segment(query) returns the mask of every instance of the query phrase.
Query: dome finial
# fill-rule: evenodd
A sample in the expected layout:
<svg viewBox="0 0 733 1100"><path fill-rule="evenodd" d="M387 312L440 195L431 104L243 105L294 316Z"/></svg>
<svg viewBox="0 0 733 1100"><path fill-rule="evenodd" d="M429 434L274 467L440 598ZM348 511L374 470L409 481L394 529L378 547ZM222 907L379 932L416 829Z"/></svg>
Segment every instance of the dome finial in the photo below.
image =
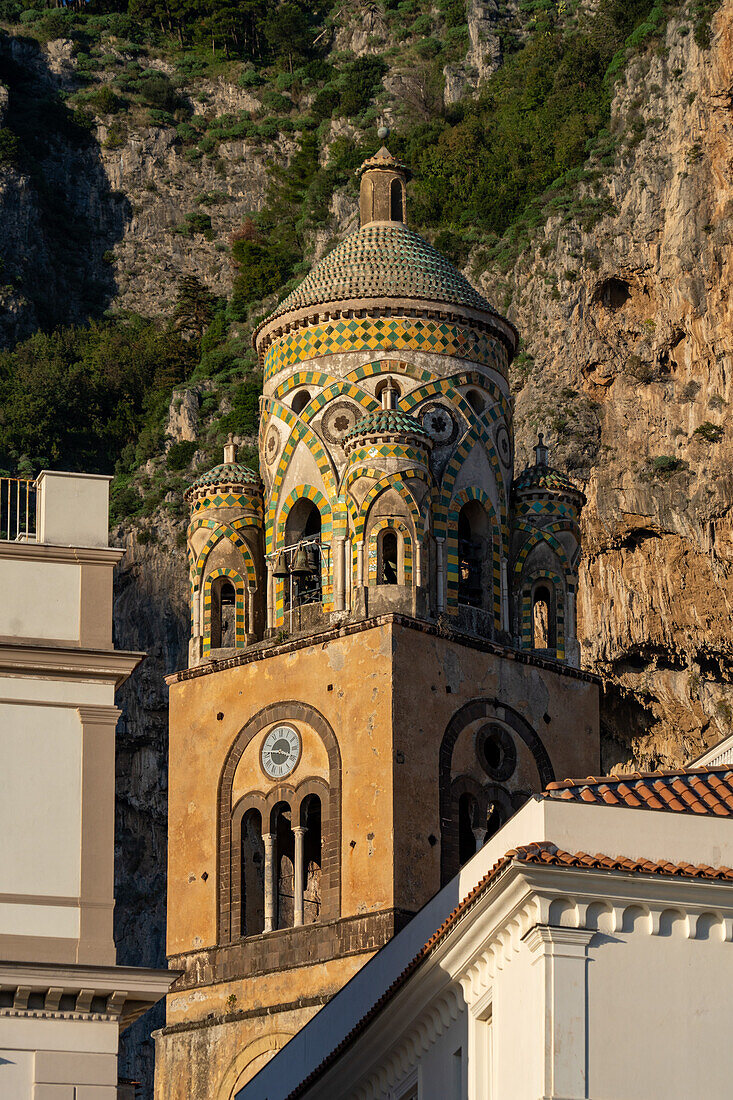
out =
<svg viewBox="0 0 733 1100"><path fill-rule="evenodd" d="M548 466L548 449L544 442L544 438L543 433L538 433L538 442L534 449L535 451L535 466Z"/></svg>
<svg viewBox="0 0 733 1100"><path fill-rule="evenodd" d="M232 433L229 433L227 442L224 447L224 464L232 464L236 462L237 454L237 446L234 442Z"/></svg>

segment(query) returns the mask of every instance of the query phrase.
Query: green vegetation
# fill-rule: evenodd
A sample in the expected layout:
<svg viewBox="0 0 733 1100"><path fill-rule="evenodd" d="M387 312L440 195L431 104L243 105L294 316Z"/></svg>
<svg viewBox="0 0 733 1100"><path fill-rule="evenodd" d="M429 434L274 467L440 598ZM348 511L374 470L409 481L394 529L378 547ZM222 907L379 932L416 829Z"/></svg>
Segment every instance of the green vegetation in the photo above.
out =
<svg viewBox="0 0 733 1100"><path fill-rule="evenodd" d="M289 134L296 149L285 167L271 162L267 200L261 211L251 211L227 243L236 272L231 300L219 300L195 277L181 281L171 322L125 317L37 335L0 355L0 465L10 470L43 464L116 471L112 505L116 516L144 514L159 504L199 450L213 458L225 434L256 435L261 381L250 343L251 330L275 300L287 294L309 268L316 232L330 227L333 192L356 189L355 169L377 146L376 125L388 102L395 120L389 147L413 169L409 219L457 263L508 271L530 244L548 258L557 244L557 233L540 235L549 216L589 230L614 207L604 185L605 170L645 135L640 100L624 123L610 117L614 83L632 54L658 46L669 16L685 9L699 45L706 45L717 0L601 0L589 9L550 0L522 0L518 13L499 20L504 63L477 94L443 107L443 66L464 60L468 41L465 0L441 0L429 9L419 0L385 0L380 10L388 33L382 56L332 52L333 32L352 16L330 0L285 0L273 7L246 0L212 0L204 7L192 0L98 0L59 9L39 0L0 0L0 21L41 42L60 37L72 40L80 87L53 98L17 97L0 133L0 166L18 167L35 179L49 220L63 225L63 199L43 184L41 168L49 124L79 147L91 142L96 117L105 120L107 149L121 148L134 127L149 125L168 129L181 155L223 174L221 143L244 139L250 147ZM174 387L205 380L209 386L201 403L201 440L169 446L163 462L165 413ZM198 195L197 206L172 231L193 240L217 238L217 205L230 201L223 182ZM199 76L237 82L253 96L251 109L216 115L195 83ZM655 378L652 366L631 355L626 370L641 383ZM156 455L163 481L146 486L139 467ZM572 283L586 264L598 268L599 258L579 255L562 277ZM520 384L532 373L533 359L522 351L513 367ZM669 455L651 463L655 476L664 476L683 465ZM571 435L566 408L555 411L555 431ZM705 423L694 434L713 443L722 429ZM347 136L332 137L331 119L348 119ZM496 302L506 306L512 291L507 279ZM108 270L114 261L113 240L103 247ZM6 58L0 77L12 77ZM388 61L391 92L384 89ZM563 395L574 408L576 394Z"/></svg>
<svg viewBox="0 0 733 1100"><path fill-rule="evenodd" d="M673 473L678 471L684 467L684 463L679 459L674 456L666 455L660 455L651 460L651 472L658 477L667 477Z"/></svg>
<svg viewBox="0 0 733 1100"><path fill-rule="evenodd" d="M722 439L723 433L723 428L708 421L706 421L695 429L693 435L707 442L716 443Z"/></svg>

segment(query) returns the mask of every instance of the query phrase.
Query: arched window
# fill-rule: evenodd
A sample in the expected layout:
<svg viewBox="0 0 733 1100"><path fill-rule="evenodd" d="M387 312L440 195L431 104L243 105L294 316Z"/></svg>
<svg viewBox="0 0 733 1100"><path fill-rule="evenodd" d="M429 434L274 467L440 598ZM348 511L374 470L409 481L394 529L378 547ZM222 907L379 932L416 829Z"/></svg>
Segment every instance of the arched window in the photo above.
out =
<svg viewBox="0 0 733 1100"><path fill-rule="evenodd" d="M396 178L392 180L390 188L390 216L392 221L404 222L404 212L403 189L402 181Z"/></svg>
<svg viewBox="0 0 733 1100"><path fill-rule="evenodd" d="M482 413L485 407L485 400L479 391L474 389L469 389L465 395L467 400L472 409L477 415Z"/></svg>
<svg viewBox="0 0 733 1100"><path fill-rule="evenodd" d="M292 400L291 407L294 413L299 414L311 400L310 392L306 390L299 390L294 396Z"/></svg>
<svg viewBox="0 0 733 1100"><path fill-rule="evenodd" d="M260 811L251 809L243 815L241 826L241 936L250 936L260 934L264 928L264 844L262 838L262 821Z"/></svg>
<svg viewBox="0 0 733 1100"><path fill-rule="evenodd" d="M381 585L393 585L399 583L398 572L398 536L394 530L387 528L381 534L378 546L378 576L377 583Z"/></svg>
<svg viewBox="0 0 733 1100"><path fill-rule="evenodd" d="M227 577L218 577L211 583L211 619L210 623L211 631L211 649L236 647L236 593L232 583Z"/></svg>
<svg viewBox="0 0 733 1100"><path fill-rule="evenodd" d="M474 500L465 504L460 511L458 521L458 562L459 570L458 593L458 603L476 607L483 607L487 603L488 585L484 585L484 569L487 558L488 536L488 518L484 509L480 502Z"/></svg>
<svg viewBox="0 0 733 1100"><path fill-rule="evenodd" d="M280 801L271 812L271 831L274 836L274 868L275 918L274 927L278 929L292 927L294 922L294 835L292 829L290 804Z"/></svg>
<svg viewBox="0 0 733 1100"><path fill-rule="evenodd" d="M374 220L373 182L368 175L363 175L361 180L360 197L360 205L361 223L366 224Z"/></svg>
<svg viewBox="0 0 733 1100"><path fill-rule="evenodd" d="M556 649L555 611L551 590L545 585L538 585L534 590L532 596L532 647L537 650L544 651L551 651Z"/></svg>
<svg viewBox="0 0 733 1100"><path fill-rule="evenodd" d="M305 540L314 546L306 545L288 556L289 575L285 580L285 607L295 606L321 601L321 555L318 546L321 536L321 515L316 505L310 500L303 498L294 504L288 515L285 527L285 546L293 546Z"/></svg>
<svg viewBox="0 0 733 1100"><path fill-rule="evenodd" d="M303 835L303 857L302 861L303 879L299 886L302 891L303 903L303 924L315 923L320 918L322 901L321 884L322 854L322 819L320 798L314 794L305 797L300 810L301 824L305 831Z"/></svg>

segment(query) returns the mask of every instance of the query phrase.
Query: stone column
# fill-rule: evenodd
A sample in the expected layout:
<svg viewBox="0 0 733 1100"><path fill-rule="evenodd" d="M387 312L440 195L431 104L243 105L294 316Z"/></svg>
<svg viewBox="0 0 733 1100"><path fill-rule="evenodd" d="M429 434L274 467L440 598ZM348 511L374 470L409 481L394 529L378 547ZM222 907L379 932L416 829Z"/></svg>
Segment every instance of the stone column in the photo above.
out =
<svg viewBox="0 0 733 1100"><path fill-rule="evenodd" d="M510 631L511 627L509 609L509 599L507 563L506 559L502 558L500 564L501 592L501 606L502 626L505 631Z"/></svg>
<svg viewBox="0 0 733 1100"><path fill-rule="evenodd" d="M245 632L245 640L249 635L254 641L255 633L255 603L256 589L250 587L248 590L247 622Z"/></svg>
<svg viewBox="0 0 733 1100"><path fill-rule="evenodd" d="M422 586L422 542L416 538L415 545L413 568L414 574L414 585L417 589Z"/></svg>
<svg viewBox="0 0 733 1100"><path fill-rule="evenodd" d="M342 537L336 537L333 541L333 558L334 602L334 610L338 612L344 610L345 606L345 582L344 553L345 539Z"/></svg>
<svg viewBox="0 0 733 1100"><path fill-rule="evenodd" d="M293 826L292 830L295 838L294 885L294 926L302 926L304 917L304 841L307 830L305 826Z"/></svg>
<svg viewBox="0 0 733 1100"><path fill-rule="evenodd" d="M357 569L356 584L357 588L364 586L364 544L363 540L358 540L356 543L356 555L357 559L356 563Z"/></svg>
<svg viewBox="0 0 733 1100"><path fill-rule="evenodd" d="M267 628L272 630L274 622L274 594L273 561L267 560L266 564L267 572L266 589L267 611Z"/></svg>
<svg viewBox="0 0 733 1100"><path fill-rule="evenodd" d="M345 540L344 553L344 570L345 610L351 610L353 599L352 595L354 582L353 573L353 545L351 536L347 536Z"/></svg>
<svg viewBox="0 0 733 1100"><path fill-rule="evenodd" d="M437 608L439 613L445 611L445 539L442 537L436 537L437 581Z"/></svg>
<svg viewBox="0 0 733 1100"><path fill-rule="evenodd" d="M265 853L264 884L265 903L264 922L264 932L269 932L273 930L275 917L275 900L276 878L275 858L276 840L276 834L268 833L262 837L264 843Z"/></svg>

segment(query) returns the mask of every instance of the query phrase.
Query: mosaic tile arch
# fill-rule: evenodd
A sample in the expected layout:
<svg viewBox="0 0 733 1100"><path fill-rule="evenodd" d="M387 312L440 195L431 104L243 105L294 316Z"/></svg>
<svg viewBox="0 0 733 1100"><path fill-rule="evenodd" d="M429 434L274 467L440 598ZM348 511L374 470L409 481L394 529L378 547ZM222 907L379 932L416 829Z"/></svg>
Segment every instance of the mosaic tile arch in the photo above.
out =
<svg viewBox="0 0 733 1100"><path fill-rule="evenodd" d="M415 389L400 399L399 406L405 412L411 412L418 406L431 398L440 397L447 398L463 415L470 425L474 420L476 415L472 407L461 393L452 386L449 379L435 378L430 382Z"/></svg>
<svg viewBox="0 0 733 1100"><path fill-rule="evenodd" d="M332 513L328 502L320 490L311 485L301 484L293 489L282 503L276 522L266 532L269 552L272 553L283 545L287 518L294 505L302 499L310 500L315 504L321 515L321 542L330 546L332 541ZM329 553L323 557L321 578L323 607L326 612L332 610L333 602L332 558ZM275 599L274 614L275 626L282 627L285 621L285 584L283 579L274 579Z"/></svg>
<svg viewBox="0 0 733 1100"><path fill-rule="evenodd" d="M417 476L414 470L400 471L399 477L392 474L386 475L369 490L361 506L354 525L355 535L358 540L363 540L366 521L371 507L381 494L390 489L394 489L400 496L408 508L413 521L416 536L420 541L421 535L425 533L425 523L420 524L426 517L422 515L419 507L413 495L404 478Z"/></svg>
<svg viewBox="0 0 733 1100"><path fill-rule="evenodd" d="M204 585L203 602L204 625L203 640L203 654L208 654L211 649L212 625L212 583L220 577L225 577L232 582L235 592L235 648L243 648L246 643L245 602L244 582L240 574L229 568L218 568L207 575Z"/></svg>
<svg viewBox="0 0 733 1100"><path fill-rule="evenodd" d="M206 561L214 547L224 538L232 542L241 553L244 560L248 584L254 590L257 586L257 578L255 564L249 547L246 542L231 525L213 521L209 521L201 524L208 527L213 523L213 530L201 549L195 564L193 583L195 589L199 588L204 570Z"/></svg>
<svg viewBox="0 0 733 1100"><path fill-rule="evenodd" d="M368 411L375 410L380 407L380 402L371 394L352 383L344 381L335 381L313 399L302 411L301 417L307 424L318 414L325 405L340 398L350 398Z"/></svg>
<svg viewBox="0 0 733 1100"><path fill-rule="evenodd" d="M446 592L448 607L458 607L459 575L459 560L458 531L460 511L466 503L475 500L482 504L489 520L491 535L492 580L491 605L495 629L502 630L502 602L501 557L502 540L501 527L493 504L487 493L479 487L469 486L459 491L453 498L450 506L446 540Z"/></svg>
<svg viewBox="0 0 733 1100"><path fill-rule="evenodd" d="M306 385L323 388L337 381L335 376L316 370L302 370L295 373L278 384L271 396L281 399L294 390Z"/></svg>
<svg viewBox="0 0 733 1100"><path fill-rule="evenodd" d="M526 541L522 546L514 566L514 572L516 576L521 575L528 556L532 549L544 540L556 554L567 573L571 575L573 571L564 548L551 532L544 528L539 529L523 522L514 524L514 530L527 533L528 537Z"/></svg>
<svg viewBox="0 0 733 1100"><path fill-rule="evenodd" d="M524 579L521 594L521 617L520 648L527 650L532 650L534 641L533 632L533 617L532 594L533 589L538 580L549 580L552 584L555 601L555 655L558 660L565 660L565 609L563 581L559 574L546 570L540 570Z"/></svg>
<svg viewBox="0 0 733 1100"><path fill-rule="evenodd" d="M431 371L422 368L413 363L404 360L394 359L379 359L362 364L347 375L346 380L355 382L385 374L400 374L422 383L427 383L433 380L435 376Z"/></svg>
<svg viewBox="0 0 733 1100"><path fill-rule="evenodd" d="M378 561L379 557L378 546L379 536L383 530L392 529L402 538L403 557L403 583L408 586L412 584L413 579L412 550L412 538L408 529L404 523L390 518L383 518L375 522L370 530L368 548L368 582L371 587L378 584Z"/></svg>
<svg viewBox="0 0 733 1100"><path fill-rule="evenodd" d="M495 402L499 405L507 423L511 422L513 414L511 403L507 394L494 382L485 375L477 371L462 371L456 374L448 376L448 380L456 387L463 386L473 386L487 391Z"/></svg>
<svg viewBox="0 0 733 1100"><path fill-rule="evenodd" d="M361 478L369 478L379 482L386 481L394 475L377 468L362 464L357 466L349 466L346 471L342 483L342 492L348 494L355 481ZM395 472L401 477L409 476L423 481L432 488L432 478L428 469L422 466L412 468L405 468ZM352 498L347 498L347 504L355 516L358 508ZM368 456L373 460L376 455L372 454Z"/></svg>
<svg viewBox="0 0 733 1100"><path fill-rule="evenodd" d="M499 499L499 514L502 537L502 554L508 542L506 489L499 460L492 436L482 419L472 425L462 438L452 455L443 474L439 499L435 520L437 533L445 537L447 533L448 514L454 493L455 482L470 452L475 445L481 444L484 448L493 473ZM494 406L487 411L491 421L499 418Z"/></svg>
<svg viewBox="0 0 733 1100"><path fill-rule="evenodd" d="M288 426L291 431L278 463L271 491L272 496L276 495L282 486L293 453L298 443L303 441L315 459L327 493L331 496L335 496L337 491L337 477L335 467L326 451L318 434L284 403L272 397L267 397L263 402L269 414L274 414Z"/></svg>

